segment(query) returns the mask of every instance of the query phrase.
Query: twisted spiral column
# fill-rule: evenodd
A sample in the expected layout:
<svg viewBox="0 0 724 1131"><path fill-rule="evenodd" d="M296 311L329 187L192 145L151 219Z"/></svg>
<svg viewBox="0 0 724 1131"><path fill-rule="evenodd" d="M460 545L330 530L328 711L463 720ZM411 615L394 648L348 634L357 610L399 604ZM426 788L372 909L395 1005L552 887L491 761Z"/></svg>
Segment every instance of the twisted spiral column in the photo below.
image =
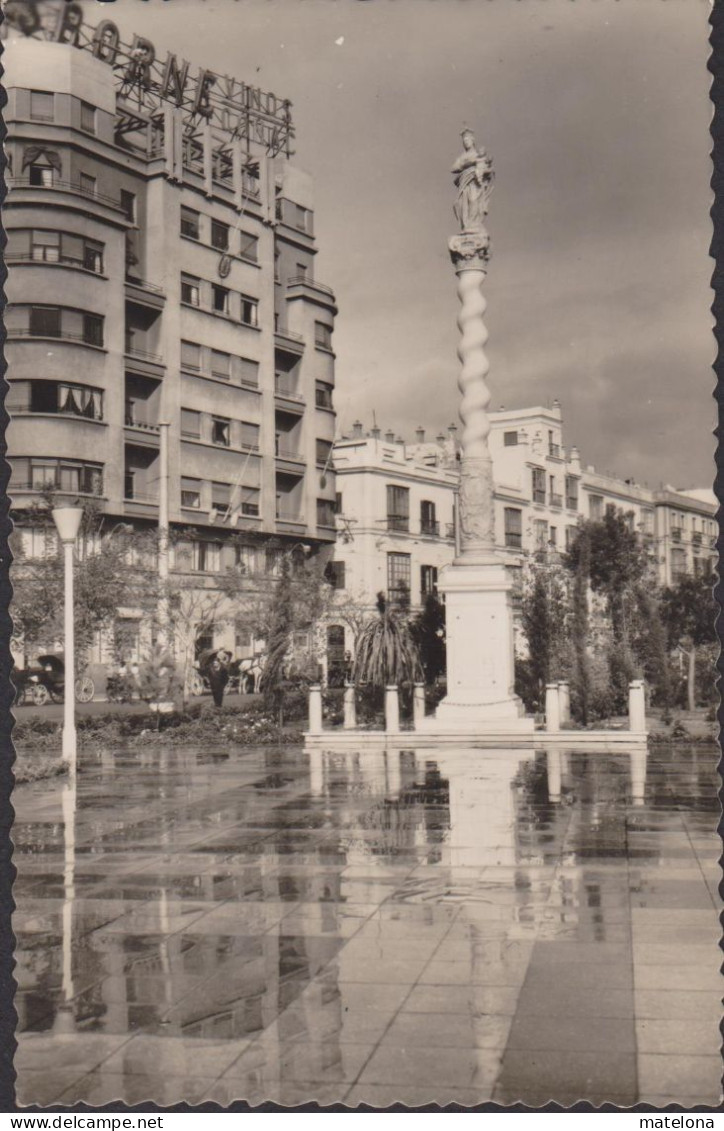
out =
<svg viewBox="0 0 724 1131"><path fill-rule="evenodd" d="M487 410L492 396L486 382L489 364L484 348L488 335L483 319L487 304L481 290L489 257L489 238L485 230L474 233L465 233L450 240L450 252L458 278L458 295L461 307L457 322L461 335L457 353L462 365L458 383L462 396L459 413L463 425L460 479L459 511L461 558L470 562L488 559L494 548L494 528L493 473L488 441L490 426Z"/></svg>

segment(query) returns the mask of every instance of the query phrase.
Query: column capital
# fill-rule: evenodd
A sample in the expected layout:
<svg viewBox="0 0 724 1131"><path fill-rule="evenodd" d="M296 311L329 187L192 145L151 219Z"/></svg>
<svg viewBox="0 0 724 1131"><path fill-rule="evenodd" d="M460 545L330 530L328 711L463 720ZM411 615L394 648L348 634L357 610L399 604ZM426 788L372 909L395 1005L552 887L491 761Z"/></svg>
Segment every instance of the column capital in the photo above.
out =
<svg viewBox="0 0 724 1131"><path fill-rule="evenodd" d="M454 268L458 274L464 271L476 270L486 274L490 258L490 237L485 228L472 232L466 232L450 237L448 244L449 251Z"/></svg>

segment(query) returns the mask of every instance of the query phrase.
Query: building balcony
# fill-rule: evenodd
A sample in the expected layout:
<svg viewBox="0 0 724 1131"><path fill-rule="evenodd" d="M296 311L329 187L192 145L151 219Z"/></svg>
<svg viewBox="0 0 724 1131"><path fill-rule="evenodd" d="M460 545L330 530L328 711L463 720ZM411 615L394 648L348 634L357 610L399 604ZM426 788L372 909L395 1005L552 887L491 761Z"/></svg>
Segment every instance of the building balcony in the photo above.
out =
<svg viewBox="0 0 724 1131"><path fill-rule="evenodd" d="M275 384L275 399L284 407L285 411L291 411L302 416L306 402L303 396L282 381L277 380Z"/></svg>
<svg viewBox="0 0 724 1131"><path fill-rule="evenodd" d="M126 514L133 515L140 517L147 515L152 515L156 513L158 509L158 497L149 493L137 492L135 490L132 498L124 497L123 504L124 510Z"/></svg>
<svg viewBox="0 0 724 1131"><path fill-rule="evenodd" d="M571 511L578 511L578 500L577 496L566 496L566 508Z"/></svg>
<svg viewBox="0 0 724 1131"><path fill-rule="evenodd" d="M549 456L557 459L561 459L561 446L558 444L550 443L548 447L548 452Z"/></svg>
<svg viewBox="0 0 724 1131"><path fill-rule="evenodd" d="M557 508L562 509L563 505L563 499L562 495L552 492L550 496L550 505Z"/></svg>
<svg viewBox="0 0 724 1131"><path fill-rule="evenodd" d="M129 441L138 446L156 448L158 448L160 443L160 426L156 423L149 423L126 416L124 426L126 435Z"/></svg>
<svg viewBox="0 0 724 1131"><path fill-rule="evenodd" d="M85 423L104 423L102 408L98 407L96 403L91 402L86 409L81 409L79 406L35 409L31 407L30 402L26 399L21 400L9 400L5 402L5 409L12 416L29 414L28 415L44 417L61 417L79 420Z"/></svg>
<svg viewBox="0 0 724 1131"><path fill-rule="evenodd" d="M301 477L304 473L306 465L305 456L297 451L278 446L275 452L276 464L279 470L289 474Z"/></svg>
<svg viewBox="0 0 724 1131"><path fill-rule="evenodd" d="M420 526L420 534L425 536L438 537L440 536L440 523L437 521L423 521Z"/></svg>
<svg viewBox="0 0 724 1131"><path fill-rule="evenodd" d="M160 354L137 347L127 342L124 353L126 370L134 372L142 376L151 377L161 381L165 373L165 367L162 356Z"/></svg>
<svg viewBox="0 0 724 1131"><path fill-rule="evenodd" d="M672 528L671 533L671 538L673 542L680 543L682 540L682 532L681 528Z"/></svg>
<svg viewBox="0 0 724 1131"><path fill-rule="evenodd" d="M455 523L446 523L444 537L448 540L454 540L455 536Z"/></svg>
<svg viewBox="0 0 724 1131"><path fill-rule="evenodd" d="M387 515L386 522L387 530L393 532L400 532L409 533L410 525L409 516L395 515Z"/></svg>
<svg viewBox="0 0 724 1131"><path fill-rule="evenodd" d="M702 546L703 536L701 532L693 532L691 540L693 546L698 547Z"/></svg>
<svg viewBox="0 0 724 1131"><path fill-rule="evenodd" d="M325 308L336 314L337 310L334 293L329 287L305 276L296 276L289 278L287 284L287 300L293 300L299 298L304 298Z"/></svg>
<svg viewBox="0 0 724 1131"><path fill-rule="evenodd" d="M276 524L278 529L283 532L302 533L306 530L306 521L303 515L297 512L281 508L277 511L276 518Z"/></svg>
<svg viewBox="0 0 724 1131"><path fill-rule="evenodd" d="M7 327L6 332L7 341L12 341L16 339L47 341L57 341L90 347L96 349L104 350L103 341L82 332L66 331L61 331L50 333L41 333L27 327L21 328Z"/></svg>
<svg viewBox="0 0 724 1131"><path fill-rule="evenodd" d="M159 311L163 309L166 299L165 293L162 288L145 280L126 276L125 287L126 299L144 307Z"/></svg>
<svg viewBox="0 0 724 1131"><path fill-rule="evenodd" d="M544 489L533 489L533 502L539 504L545 505L546 501L546 493Z"/></svg>
<svg viewBox="0 0 724 1131"><path fill-rule="evenodd" d="M293 332L283 327L275 327L274 336L275 346L280 349L297 357L301 356L304 352L305 346L305 340L302 335Z"/></svg>

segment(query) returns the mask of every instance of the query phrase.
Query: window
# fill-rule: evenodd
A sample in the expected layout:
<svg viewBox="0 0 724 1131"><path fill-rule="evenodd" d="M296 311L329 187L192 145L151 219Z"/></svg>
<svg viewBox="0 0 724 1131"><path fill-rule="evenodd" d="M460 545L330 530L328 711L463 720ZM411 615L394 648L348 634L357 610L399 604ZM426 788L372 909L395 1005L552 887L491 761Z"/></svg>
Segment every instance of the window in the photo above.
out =
<svg viewBox="0 0 724 1131"><path fill-rule="evenodd" d="M387 485L387 529L405 532L409 532L409 488Z"/></svg>
<svg viewBox="0 0 724 1131"><path fill-rule="evenodd" d="M317 525L320 526L334 527L335 523L335 518L334 505L333 501L324 499L317 499Z"/></svg>
<svg viewBox="0 0 724 1131"><path fill-rule="evenodd" d="M50 122L54 121L54 97L53 93L32 90L30 93L30 119L36 121Z"/></svg>
<svg viewBox="0 0 724 1131"><path fill-rule="evenodd" d="M201 413L197 411L181 408L181 437L200 439L201 434Z"/></svg>
<svg viewBox="0 0 724 1131"><path fill-rule="evenodd" d="M200 233L200 229L199 225L200 215L198 212L185 206L181 206L180 219L180 232L182 236L198 240Z"/></svg>
<svg viewBox="0 0 724 1131"><path fill-rule="evenodd" d="M37 489L52 486L63 492L96 495L102 495L102 465L81 462L42 458L30 460L30 472L29 485Z"/></svg>
<svg viewBox="0 0 724 1131"><path fill-rule="evenodd" d="M235 548L235 559L237 567L245 574L252 575L264 573L265 563L264 553L261 547L253 545L237 545Z"/></svg>
<svg viewBox="0 0 724 1131"><path fill-rule="evenodd" d="M439 525L436 520L436 510L435 503L427 500L422 500L420 506L420 526L421 534L436 535L439 533Z"/></svg>
<svg viewBox="0 0 724 1131"><path fill-rule="evenodd" d="M81 101L80 114L80 122L81 130L92 134L96 134L96 110L94 106L84 101Z"/></svg>
<svg viewBox="0 0 724 1131"><path fill-rule="evenodd" d="M388 597L390 601L397 602L409 600L411 584L411 555L402 553L387 553L387 579Z"/></svg>
<svg viewBox="0 0 724 1131"><path fill-rule="evenodd" d="M213 444L226 447L230 447L230 419L214 416L212 419L212 431L211 436Z"/></svg>
<svg viewBox="0 0 724 1131"><path fill-rule="evenodd" d="M258 247L259 241L258 236L242 231L240 233L240 251L239 253L241 258L250 262L258 263Z"/></svg>
<svg viewBox="0 0 724 1131"><path fill-rule="evenodd" d="M316 449L316 462L317 466L326 468L330 462L332 450L332 442L322 439L317 439L315 443Z"/></svg>
<svg viewBox="0 0 724 1131"><path fill-rule="evenodd" d="M196 343L185 341L181 341L181 367L199 372L201 368L201 347Z"/></svg>
<svg viewBox="0 0 724 1131"><path fill-rule="evenodd" d="M641 512L642 524L642 529L645 534L652 534L654 530L654 512L647 509Z"/></svg>
<svg viewBox="0 0 724 1131"><path fill-rule="evenodd" d="M315 346L332 351L331 328L324 323L315 321L314 327L315 333Z"/></svg>
<svg viewBox="0 0 724 1131"><path fill-rule="evenodd" d="M254 327L258 326L258 300L241 295L241 306L240 319L243 324Z"/></svg>
<svg viewBox="0 0 724 1131"><path fill-rule="evenodd" d="M253 360L244 358L239 358L240 368L240 378L241 384L254 387L258 387L259 383L259 363Z"/></svg>
<svg viewBox="0 0 724 1131"><path fill-rule="evenodd" d="M255 423L250 423L241 421L241 445L243 449L255 451L259 450L260 430L260 426Z"/></svg>
<svg viewBox="0 0 724 1131"><path fill-rule="evenodd" d="M52 187L55 180L55 170L52 166L39 162L29 165L28 176L29 185L33 187Z"/></svg>
<svg viewBox="0 0 724 1131"><path fill-rule="evenodd" d="M545 474L544 470L537 468L532 468L532 496L534 502L545 503L546 499L546 491Z"/></svg>
<svg viewBox="0 0 724 1131"><path fill-rule="evenodd" d="M535 520L533 524L534 534L534 549L537 551L546 551L548 542L548 523L544 520Z"/></svg>
<svg viewBox="0 0 724 1131"><path fill-rule="evenodd" d="M333 394L332 386L323 382L317 381L315 384L315 403L317 408L333 409L332 392Z"/></svg>
<svg viewBox="0 0 724 1131"><path fill-rule="evenodd" d="M578 482L575 477L567 476L565 478L566 508L570 510L578 510Z"/></svg>
<svg viewBox="0 0 724 1131"><path fill-rule="evenodd" d="M218 572L220 568L221 554L221 544L214 542L199 541L192 544L192 567L195 571L208 572Z"/></svg>
<svg viewBox="0 0 724 1131"><path fill-rule="evenodd" d="M135 224L136 222L136 194L127 190L121 190L120 195L120 206L124 215L129 222Z"/></svg>
<svg viewBox="0 0 724 1131"><path fill-rule="evenodd" d="M260 490L256 488L243 487L242 490L241 515L247 517L258 517L260 513Z"/></svg>
<svg viewBox="0 0 724 1131"><path fill-rule="evenodd" d="M421 599L424 603L426 597L437 594L438 570L436 566L428 565L421 565L420 570L421 588L420 586Z"/></svg>
<svg viewBox="0 0 724 1131"><path fill-rule="evenodd" d="M198 307L200 303L199 295L200 281L198 278L188 275L182 273L181 280L181 302L190 305Z"/></svg>
<svg viewBox="0 0 724 1131"><path fill-rule="evenodd" d="M600 520L603 516L603 497L599 495L589 495L589 518L595 521Z"/></svg>
<svg viewBox="0 0 724 1131"><path fill-rule="evenodd" d="M61 255L60 243L61 239L59 232L34 230L30 232L31 241L30 256L34 261L59 262Z"/></svg>
<svg viewBox="0 0 724 1131"><path fill-rule="evenodd" d="M343 514L343 500L341 491L335 494L335 514L339 515Z"/></svg>
<svg viewBox="0 0 724 1131"><path fill-rule="evenodd" d="M304 232L311 232L311 211L299 205L293 204L293 211L294 218L293 222L295 227Z"/></svg>
<svg viewBox="0 0 724 1131"><path fill-rule="evenodd" d="M231 498L231 485L219 482L212 482L211 487L211 504L212 508L225 514L229 513Z"/></svg>
<svg viewBox="0 0 724 1131"><path fill-rule="evenodd" d="M296 263L296 278L303 281L307 279L308 272L308 268L307 264L303 263Z"/></svg>
<svg viewBox="0 0 724 1131"><path fill-rule="evenodd" d="M40 559L55 558L57 554L57 536L54 530L47 527L32 527L17 530L24 557L28 559Z"/></svg>
<svg viewBox="0 0 724 1131"><path fill-rule="evenodd" d="M567 551L570 550L574 540L577 529L577 527L569 525L565 527L565 547Z"/></svg>
<svg viewBox="0 0 724 1131"><path fill-rule="evenodd" d="M504 510L504 541L506 547L518 549L522 549L522 511L516 508L505 507Z"/></svg>
<svg viewBox="0 0 724 1131"><path fill-rule="evenodd" d="M99 274L103 272L103 258L104 244L84 238L83 243L83 266L85 269ZM64 235L63 240L63 256L64 262L68 257L65 253L66 238Z"/></svg>
<svg viewBox="0 0 724 1131"><path fill-rule="evenodd" d="M553 547L557 547L557 528L552 525L549 528L549 544Z"/></svg>
<svg viewBox="0 0 724 1131"><path fill-rule="evenodd" d="M103 317L93 314L83 313L83 321L82 338L85 343L99 347L103 347L103 335L104 321Z"/></svg>
<svg viewBox="0 0 724 1131"><path fill-rule="evenodd" d="M675 548L671 550L671 572L672 580L676 580L685 575L687 571L686 566L686 551L682 548Z"/></svg>
<svg viewBox="0 0 724 1131"><path fill-rule="evenodd" d="M212 283L212 307L214 311L225 314L229 314L229 289Z"/></svg>
<svg viewBox="0 0 724 1131"><path fill-rule="evenodd" d="M215 248L221 251L228 251L229 245L229 226L221 221L211 219L211 245Z"/></svg>
<svg viewBox="0 0 724 1131"><path fill-rule="evenodd" d="M81 172L79 176L79 187L82 194L89 196L95 196L97 183L95 177L87 173Z"/></svg>
<svg viewBox="0 0 724 1131"><path fill-rule="evenodd" d="M61 337L61 312L59 307L30 306L29 315L29 332L31 336L50 337Z"/></svg>
<svg viewBox="0 0 724 1131"><path fill-rule="evenodd" d="M199 509L201 504L201 481L197 479L188 477L181 477L181 506L184 508ZM182 409L182 417L184 411Z"/></svg>
<svg viewBox="0 0 724 1131"><path fill-rule="evenodd" d="M605 513L606 517L611 517L615 516L616 512L616 508L615 504L611 503L606 503L605 508Z"/></svg>
<svg viewBox="0 0 724 1131"><path fill-rule="evenodd" d="M229 380L230 374L230 355L224 352L212 349L211 354L211 369L212 375L218 378Z"/></svg>
<svg viewBox="0 0 724 1131"><path fill-rule="evenodd" d="M333 589L343 590L346 586L346 562L334 560L328 563L324 571L324 577Z"/></svg>
<svg viewBox="0 0 724 1131"><path fill-rule="evenodd" d="M515 431L508 431L504 432L503 437L504 446L518 446L518 434L517 430Z"/></svg>

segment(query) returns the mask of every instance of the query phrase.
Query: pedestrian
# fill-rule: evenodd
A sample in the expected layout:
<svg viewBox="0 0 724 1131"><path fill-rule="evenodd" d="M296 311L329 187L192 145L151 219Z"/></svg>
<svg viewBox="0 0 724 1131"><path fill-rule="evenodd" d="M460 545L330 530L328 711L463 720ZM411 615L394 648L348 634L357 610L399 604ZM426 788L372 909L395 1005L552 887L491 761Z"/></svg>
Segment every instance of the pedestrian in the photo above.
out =
<svg viewBox="0 0 724 1131"><path fill-rule="evenodd" d="M208 678L215 706L220 708L223 704L224 691L229 678L228 666L225 660L227 653L221 651L212 660L208 669Z"/></svg>

